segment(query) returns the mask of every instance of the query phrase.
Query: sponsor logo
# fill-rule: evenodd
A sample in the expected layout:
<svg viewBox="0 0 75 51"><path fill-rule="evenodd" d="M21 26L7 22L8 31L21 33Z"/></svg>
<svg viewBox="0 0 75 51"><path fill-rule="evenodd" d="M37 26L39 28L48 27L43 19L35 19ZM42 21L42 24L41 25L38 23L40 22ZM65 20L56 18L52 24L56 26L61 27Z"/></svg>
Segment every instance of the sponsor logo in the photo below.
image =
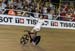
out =
<svg viewBox="0 0 75 51"><path fill-rule="evenodd" d="M28 24L32 24L35 25L38 21L39 20L31 19L26 19L26 20Z"/></svg>
<svg viewBox="0 0 75 51"><path fill-rule="evenodd" d="M22 18L15 18L15 23L25 24L24 23L24 19Z"/></svg>
<svg viewBox="0 0 75 51"><path fill-rule="evenodd" d="M58 22L51 21L51 26L58 26Z"/></svg>
<svg viewBox="0 0 75 51"><path fill-rule="evenodd" d="M1 17L0 15L0 22L5 22L6 23L10 22L11 23L13 18L11 17Z"/></svg>
<svg viewBox="0 0 75 51"><path fill-rule="evenodd" d="M63 27L70 27L71 29L71 27L75 28L75 23L70 22L72 23L68 22L60 22L62 28Z"/></svg>
<svg viewBox="0 0 75 51"><path fill-rule="evenodd" d="M26 19L27 23L30 24L36 25L38 21L39 20L33 19ZM43 25L47 26L49 23L50 22L46 21L41 25Z"/></svg>

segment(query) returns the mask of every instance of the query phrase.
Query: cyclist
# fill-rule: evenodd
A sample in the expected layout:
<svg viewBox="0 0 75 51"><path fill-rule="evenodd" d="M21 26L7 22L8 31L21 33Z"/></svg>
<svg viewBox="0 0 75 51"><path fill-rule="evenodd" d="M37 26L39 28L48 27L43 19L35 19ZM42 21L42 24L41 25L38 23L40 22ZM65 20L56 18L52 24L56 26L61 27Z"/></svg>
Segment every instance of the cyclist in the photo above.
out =
<svg viewBox="0 0 75 51"><path fill-rule="evenodd" d="M45 21L43 15L40 15L40 16L37 23L36 24L33 28L29 33L31 38L31 42L33 45L37 45L40 40L40 36L37 37L37 33L41 30L42 25L44 22Z"/></svg>

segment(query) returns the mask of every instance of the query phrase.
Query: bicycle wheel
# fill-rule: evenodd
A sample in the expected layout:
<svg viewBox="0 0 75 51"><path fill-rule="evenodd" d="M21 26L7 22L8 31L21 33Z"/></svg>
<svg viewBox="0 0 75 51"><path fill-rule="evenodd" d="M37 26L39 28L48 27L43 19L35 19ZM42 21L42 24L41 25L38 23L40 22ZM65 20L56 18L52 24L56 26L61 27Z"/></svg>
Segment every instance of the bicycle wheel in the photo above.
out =
<svg viewBox="0 0 75 51"><path fill-rule="evenodd" d="M23 35L20 39L20 44L24 45L28 43L29 39L29 36L27 35Z"/></svg>

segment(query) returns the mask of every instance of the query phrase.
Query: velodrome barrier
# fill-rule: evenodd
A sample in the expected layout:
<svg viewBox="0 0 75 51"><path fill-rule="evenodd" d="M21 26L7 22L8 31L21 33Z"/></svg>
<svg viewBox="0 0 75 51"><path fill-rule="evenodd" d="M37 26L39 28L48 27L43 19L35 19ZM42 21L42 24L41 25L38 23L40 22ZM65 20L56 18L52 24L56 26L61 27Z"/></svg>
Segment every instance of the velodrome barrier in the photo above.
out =
<svg viewBox="0 0 75 51"><path fill-rule="evenodd" d="M28 26L32 27L38 22L38 18L34 18L26 17L14 16L4 15L0 15L0 24L3 25L11 25L24 26ZM65 29L74 29L75 31L75 22L65 21L51 20L49 20L45 19L45 22L44 22L42 27L47 28L52 28Z"/></svg>

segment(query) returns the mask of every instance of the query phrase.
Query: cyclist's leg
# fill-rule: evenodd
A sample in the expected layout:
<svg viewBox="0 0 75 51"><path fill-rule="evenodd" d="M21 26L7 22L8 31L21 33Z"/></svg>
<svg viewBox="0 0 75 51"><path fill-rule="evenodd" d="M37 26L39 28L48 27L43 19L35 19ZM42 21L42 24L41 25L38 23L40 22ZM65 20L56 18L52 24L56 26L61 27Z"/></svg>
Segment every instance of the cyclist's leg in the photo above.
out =
<svg viewBox="0 0 75 51"><path fill-rule="evenodd" d="M41 37L40 36L36 36L34 40L33 39L33 43L34 41L36 46L40 41Z"/></svg>
<svg viewBox="0 0 75 51"><path fill-rule="evenodd" d="M37 42L41 40L38 40L41 38L37 38L37 33L41 30L38 28L33 28L31 31L31 33L34 33L29 35L31 36L31 42L33 45L37 45L39 43Z"/></svg>

